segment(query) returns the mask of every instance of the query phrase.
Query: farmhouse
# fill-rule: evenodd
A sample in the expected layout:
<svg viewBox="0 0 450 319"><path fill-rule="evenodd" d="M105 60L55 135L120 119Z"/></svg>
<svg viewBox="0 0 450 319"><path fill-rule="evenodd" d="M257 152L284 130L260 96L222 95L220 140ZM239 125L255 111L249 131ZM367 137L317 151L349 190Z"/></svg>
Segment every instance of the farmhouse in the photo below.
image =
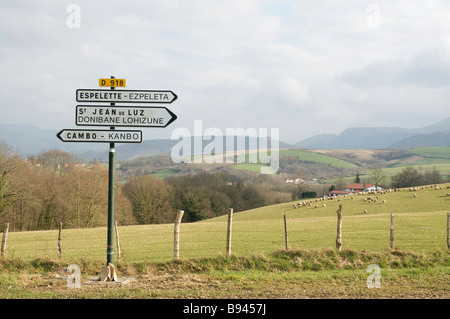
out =
<svg viewBox="0 0 450 319"><path fill-rule="evenodd" d="M368 192L378 190L385 190L382 188L374 184L354 183L351 184L346 186L345 186L344 190L348 192L358 193L363 192Z"/></svg>
<svg viewBox="0 0 450 319"><path fill-rule="evenodd" d="M364 191L366 192L377 191L381 191L385 190L385 189L377 185L373 185L369 187L366 187Z"/></svg>

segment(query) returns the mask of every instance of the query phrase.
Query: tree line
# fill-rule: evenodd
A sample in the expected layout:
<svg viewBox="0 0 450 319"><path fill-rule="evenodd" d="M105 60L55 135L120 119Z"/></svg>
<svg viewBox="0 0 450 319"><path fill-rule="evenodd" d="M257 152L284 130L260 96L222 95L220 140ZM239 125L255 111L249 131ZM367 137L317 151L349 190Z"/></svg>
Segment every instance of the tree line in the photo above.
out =
<svg viewBox="0 0 450 319"><path fill-rule="evenodd" d="M367 178L363 180L357 171L353 182L357 183L372 183L378 186L386 188L400 188L425 185L430 185L439 184L445 182L445 177L442 176L439 170L435 166L430 169L427 169L421 172L415 167L404 167L397 173L388 178L385 174L382 169L375 169L371 170ZM330 191L335 189L340 190L344 190L346 184L341 177L330 189ZM450 180L448 176L446 180Z"/></svg>
<svg viewBox="0 0 450 319"><path fill-rule="evenodd" d="M46 151L23 160L5 144L0 142L0 169L1 173L0 188L0 222L9 222L11 230L43 230L57 228L60 221L68 228L81 228L92 227L104 224L102 220L106 213L107 201L108 171L99 164L92 165L88 168L80 162L76 161L74 156L68 153L55 150ZM126 221L128 220L126 213L130 206L126 198L119 192L116 201L118 217Z"/></svg>
<svg viewBox="0 0 450 319"><path fill-rule="evenodd" d="M398 173L392 176L391 183L391 188L396 188L416 186L438 184L442 182L442 178L439 170L435 166L430 170L426 170L422 173L414 167L405 167Z"/></svg>
<svg viewBox="0 0 450 319"><path fill-rule="evenodd" d="M9 223L11 231L43 230L56 229L61 221L64 228L83 228L105 226L107 222L108 180L108 165L97 163L84 164L68 153L57 150L44 151L39 154L23 159L7 145L0 141L0 226ZM125 180L115 182L115 219L119 225L173 223L176 210L184 210L183 222L193 222L226 214L228 208L232 207L237 212L259 207L305 198L320 197L328 194L330 185L288 184L277 175L244 174L240 171L214 169L210 171L199 171L187 174L178 174L161 179L148 174L137 174L130 176ZM414 168L407 167L392 177L392 187L406 187L424 184L435 184L441 182L439 171L435 169L421 173ZM379 185L384 185L386 178L381 170L374 170L370 178Z"/></svg>
<svg viewBox="0 0 450 319"><path fill-rule="evenodd" d="M79 161L71 154L57 150L44 151L39 154L23 159L7 145L0 141L0 226L9 223L11 231L43 230L56 229L61 221L64 228L82 228L105 226L107 221L108 175L107 165L96 163L85 164ZM172 223L177 210L181 209L185 211L183 222L193 222L225 214L230 206L237 212L266 205L289 201L301 196L298 192L298 187L281 182L278 176L261 175L231 174L226 171L216 171L172 176L164 179L154 177L150 174L136 175L115 183L115 218L120 225L163 223Z"/></svg>

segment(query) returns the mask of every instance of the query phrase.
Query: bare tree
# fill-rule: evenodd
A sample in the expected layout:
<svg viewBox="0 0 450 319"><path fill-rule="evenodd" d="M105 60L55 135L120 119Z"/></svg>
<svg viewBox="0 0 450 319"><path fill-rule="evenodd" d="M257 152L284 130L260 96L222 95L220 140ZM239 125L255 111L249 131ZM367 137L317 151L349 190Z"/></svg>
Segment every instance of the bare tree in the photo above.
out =
<svg viewBox="0 0 450 319"><path fill-rule="evenodd" d="M70 169L74 167L77 161L75 156L66 152L54 149L52 150L44 151L35 156L30 156L28 159L31 164L41 169L41 171L46 171L55 174L62 174L67 173Z"/></svg>
<svg viewBox="0 0 450 319"><path fill-rule="evenodd" d="M173 212L170 204L171 194L171 187L164 180L156 178L150 175L142 175L142 176L130 178L127 183L123 186L123 190L130 201L133 209L133 213L136 219L140 223L145 224L169 222L173 220Z"/></svg>
<svg viewBox="0 0 450 319"><path fill-rule="evenodd" d="M384 183L386 177L382 169L375 169L371 171L371 174L369 180L374 184L375 184L377 190L379 185Z"/></svg>
<svg viewBox="0 0 450 319"><path fill-rule="evenodd" d="M11 148L6 144L0 140L0 216L14 203L15 199L15 193L11 186L9 175L15 169L18 164L18 156L12 152Z"/></svg>

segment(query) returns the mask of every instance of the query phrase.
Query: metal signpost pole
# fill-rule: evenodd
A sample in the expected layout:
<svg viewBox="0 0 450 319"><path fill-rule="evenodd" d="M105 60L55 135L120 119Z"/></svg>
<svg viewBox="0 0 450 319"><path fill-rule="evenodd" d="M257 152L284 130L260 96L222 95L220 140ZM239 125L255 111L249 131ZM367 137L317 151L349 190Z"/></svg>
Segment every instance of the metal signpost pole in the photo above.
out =
<svg viewBox="0 0 450 319"><path fill-rule="evenodd" d="M114 251L113 246L114 234L113 236L114 224L114 179L115 157L115 143L110 143L109 156L109 171L108 194L108 219L107 228L108 226L107 235L107 266L109 263L113 264L113 257ZM112 85L111 90L116 89ZM111 107L115 105L115 103L111 103ZM115 127L112 127L110 129L114 131ZM111 80L115 78L114 76L111 76Z"/></svg>

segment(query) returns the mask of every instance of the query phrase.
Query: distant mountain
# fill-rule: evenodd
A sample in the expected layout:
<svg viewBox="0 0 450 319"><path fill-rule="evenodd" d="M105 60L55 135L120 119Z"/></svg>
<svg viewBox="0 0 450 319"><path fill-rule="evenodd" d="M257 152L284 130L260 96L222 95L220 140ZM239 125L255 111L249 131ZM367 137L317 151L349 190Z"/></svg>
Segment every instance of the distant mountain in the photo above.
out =
<svg viewBox="0 0 450 319"><path fill-rule="evenodd" d="M87 151L88 150L96 148L92 145L74 145L74 143L64 143L56 138L57 130L44 129L28 124L0 124L0 140L9 145L13 150L18 152L25 157L29 155L36 154L44 150L48 150L57 148L71 152Z"/></svg>
<svg viewBox="0 0 450 319"><path fill-rule="evenodd" d="M425 135L417 135L407 138L406 138L394 143L388 147L392 149L399 148L407 148L430 147L441 147L450 146L450 132L445 132L433 133Z"/></svg>
<svg viewBox="0 0 450 319"><path fill-rule="evenodd" d="M316 135L292 145L279 141L279 148L333 149L375 149L450 146L450 117L444 120L432 125L416 129L410 129L386 127L364 127L348 128L338 135L334 134L326 134ZM56 137L58 130L44 129L28 124L0 124L0 140L9 145L14 150L25 156L37 154L45 150L57 149L69 152L85 159L105 161L108 159L108 143L64 143ZM130 159L142 156L148 156L163 153L170 153L172 149L179 141L167 139L159 139L155 140L145 140L139 144L116 144L116 159L121 160ZM191 137L191 153L194 154L194 138ZM247 136L246 140L245 149L249 149L250 141ZM202 149L212 141L204 139ZM226 137L224 137L223 144L225 148ZM236 144L235 149L239 148Z"/></svg>
<svg viewBox="0 0 450 319"><path fill-rule="evenodd" d="M450 132L450 117L433 125L415 129L407 129L396 127L362 127L348 128L338 135L334 134L326 134L316 135L294 144L294 147L314 149L373 149L396 148L426 147L439 146L448 146L449 142L448 135L446 133Z"/></svg>
<svg viewBox="0 0 450 319"><path fill-rule="evenodd" d="M115 156L116 160L125 160L134 158L142 156L149 156L164 153L169 153L174 145L178 142L167 139L156 139L154 140L143 140L142 143L136 144L116 144L116 152ZM98 143L97 150L90 150L83 152L79 152L77 155L81 158L92 160L97 160L104 161L108 160L108 156L109 150L107 143ZM100 148L99 146L104 145Z"/></svg>
<svg viewBox="0 0 450 319"><path fill-rule="evenodd" d="M109 150L108 143L68 143L63 142L56 137L58 130L45 129L39 128L29 124L0 124L0 140L9 145L13 150L18 152L24 157L39 153L46 150L57 149L69 152L76 155L80 158L91 160L107 161ZM147 156L171 152L174 145L178 144L180 140L162 139L156 139L154 140L145 140L141 143L137 144L116 144L116 160L123 160L130 159L142 156ZM292 147L292 145L279 141L279 148L287 148ZM249 149L249 144L254 145L247 136L244 149ZM195 154L194 145L194 137L191 137L191 153ZM212 141L209 140L203 140L202 149ZM242 149L235 140L235 149ZM225 149L226 141L226 137L223 137L223 144Z"/></svg>
<svg viewBox="0 0 450 319"><path fill-rule="evenodd" d="M157 139L155 140L145 140L139 144L122 144L116 147L116 158L119 160L123 160L130 159L142 156L149 156L164 153L171 153L174 146L180 142L179 140L163 139ZM238 145L237 138L235 137L234 146L234 150L250 149L251 145L256 145L259 149L259 145L256 140L252 140L248 137L245 138L245 146ZM107 151L100 153L91 152L81 153L78 155L84 158L107 158ZM199 142L192 136L190 139L191 151L190 149L191 154L195 154L194 144ZM292 145L279 141L279 148L291 148ZM213 142L209 140L202 140L202 149L204 149L206 145L207 145ZM223 146L223 150L227 150L226 145L227 138L225 135L222 140ZM267 143L270 148L270 142L268 139ZM219 154L222 150L216 150ZM103 154L103 157L99 156Z"/></svg>

